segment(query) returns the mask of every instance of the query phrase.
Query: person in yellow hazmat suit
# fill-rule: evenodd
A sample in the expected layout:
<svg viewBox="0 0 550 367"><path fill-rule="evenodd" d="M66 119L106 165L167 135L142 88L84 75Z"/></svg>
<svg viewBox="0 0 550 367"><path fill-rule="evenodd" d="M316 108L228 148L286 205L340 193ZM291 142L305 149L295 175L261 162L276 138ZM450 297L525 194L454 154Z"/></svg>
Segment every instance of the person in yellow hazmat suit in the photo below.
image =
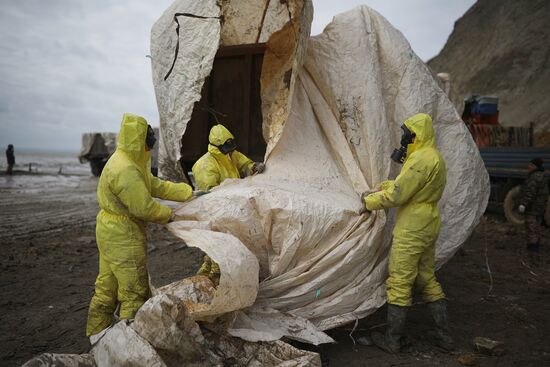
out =
<svg viewBox="0 0 550 367"><path fill-rule="evenodd" d="M446 165L435 145L435 137L431 117L426 114L417 114L406 120L402 126L403 132L400 148L395 150L391 159L404 165L396 179L381 183L377 192L367 192L362 195L362 200L367 211L399 207L393 234L393 241L389 261L389 276L386 282L388 307L386 334L373 333L372 337L375 344L386 351L395 353L401 350L402 338L407 312L412 302L412 291L414 286L421 293L431 312L437 327L436 342L442 347L449 350L453 349L453 341L449 333L445 294L435 276L435 245L440 229L440 217L438 205L446 184Z"/></svg>
<svg viewBox="0 0 550 367"><path fill-rule="evenodd" d="M150 152L156 141L153 130L143 117L126 113L123 117L119 134L117 138L117 148L104 167L98 183L97 194L100 209L96 223L96 240L99 252L99 272L95 284L95 293L90 303L86 329L87 336L95 336L112 324L116 307L120 304L119 313L120 319L132 319L149 296L148 274L146 265L147 253L146 222L165 224L173 219L173 210L152 198L184 202L192 197L192 188L184 183L171 183L153 176L150 169L151 161Z"/></svg>
<svg viewBox="0 0 550 367"><path fill-rule="evenodd" d="M238 151L235 138L227 128L219 123L211 128L209 135L209 140L208 151L193 165L192 170L197 189L203 191L207 191L219 185L227 178L243 178L255 174L264 172L265 168L265 164L260 162L254 162L243 154ZM220 272L218 264L213 261L206 254L202 265L199 270L198 274L209 276L212 281L216 282L219 280Z"/></svg>

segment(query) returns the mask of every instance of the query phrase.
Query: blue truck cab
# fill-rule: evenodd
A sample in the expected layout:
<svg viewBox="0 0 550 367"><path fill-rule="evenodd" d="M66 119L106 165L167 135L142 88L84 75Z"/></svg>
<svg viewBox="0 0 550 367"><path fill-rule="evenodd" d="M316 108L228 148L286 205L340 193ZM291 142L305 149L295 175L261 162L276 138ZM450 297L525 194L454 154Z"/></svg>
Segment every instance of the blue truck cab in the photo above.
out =
<svg viewBox="0 0 550 367"><path fill-rule="evenodd" d="M504 213L508 221L515 224L522 224L524 220L523 215L517 211L518 203L521 187L527 176L527 165L530 160L537 157L544 160L546 167L545 174L550 180L550 147L485 147L479 149L486 168L489 174L491 186L490 204L503 205ZM546 224L550 224L550 205L548 205L545 217Z"/></svg>

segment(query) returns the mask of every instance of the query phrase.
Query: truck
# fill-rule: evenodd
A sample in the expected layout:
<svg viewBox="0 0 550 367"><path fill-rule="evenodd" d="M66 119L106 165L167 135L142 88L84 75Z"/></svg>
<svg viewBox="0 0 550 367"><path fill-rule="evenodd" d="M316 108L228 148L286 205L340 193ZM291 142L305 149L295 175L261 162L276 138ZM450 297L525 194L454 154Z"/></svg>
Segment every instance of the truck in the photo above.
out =
<svg viewBox="0 0 550 367"><path fill-rule="evenodd" d="M494 204L501 205L508 222L519 225L524 224L524 215L518 212L518 210L521 187L527 176L527 165L530 160L538 156L550 165L550 149L544 147L540 148L534 147L486 147L480 149L480 153L490 177L491 189L490 201ZM544 218L547 225L550 225L550 206L548 204ZM550 170L545 168L545 176L550 179Z"/></svg>
<svg viewBox="0 0 550 367"><path fill-rule="evenodd" d="M498 117L498 96L483 96L474 94L466 97L464 101L464 111L462 115L462 119L468 127L475 141L490 177L491 191L489 205L501 208L508 222L518 225L524 224L524 215L518 212L521 187L527 177L527 165L530 160L537 157L543 159L550 167L550 147L534 147L534 129L532 123L529 128L517 127L504 127L499 124ZM546 224L550 226L550 205L547 205L546 213L544 218ZM550 179L550 170L545 168L545 175Z"/></svg>
<svg viewBox="0 0 550 367"><path fill-rule="evenodd" d="M82 134L82 144L80 153L78 157L81 164L89 162L92 174L97 177L99 177L106 163L110 157L116 150L116 140L117 134L113 132L91 132ZM151 172L156 176L158 172L158 142L151 153ZM158 128L153 128L158 141L159 132Z"/></svg>
<svg viewBox="0 0 550 367"><path fill-rule="evenodd" d="M117 134L112 132L103 132L101 133L98 132L94 133L84 133L82 136L82 147L78 158L81 164L89 162L92 174L97 177L99 177L102 171L104 166L109 158L114 152L116 148L116 138Z"/></svg>

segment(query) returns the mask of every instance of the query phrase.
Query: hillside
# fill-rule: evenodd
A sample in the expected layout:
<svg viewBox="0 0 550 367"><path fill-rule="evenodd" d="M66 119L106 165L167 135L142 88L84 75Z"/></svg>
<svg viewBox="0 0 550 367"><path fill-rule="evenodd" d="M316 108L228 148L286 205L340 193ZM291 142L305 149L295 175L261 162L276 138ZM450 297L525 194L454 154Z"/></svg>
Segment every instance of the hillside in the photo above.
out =
<svg viewBox="0 0 550 367"><path fill-rule="evenodd" d="M427 63L436 72L447 72L451 74L454 89L462 97L468 93L495 94L500 97L500 123L506 126L528 126L533 121L536 132L550 132L550 0L478 0L455 24L454 29L442 51Z"/></svg>

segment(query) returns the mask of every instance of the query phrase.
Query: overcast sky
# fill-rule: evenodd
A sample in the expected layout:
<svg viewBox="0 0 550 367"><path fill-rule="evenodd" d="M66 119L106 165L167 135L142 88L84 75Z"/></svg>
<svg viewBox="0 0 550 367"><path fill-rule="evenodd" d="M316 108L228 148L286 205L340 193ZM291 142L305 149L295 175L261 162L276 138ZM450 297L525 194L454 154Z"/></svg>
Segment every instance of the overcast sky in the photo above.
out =
<svg viewBox="0 0 550 367"><path fill-rule="evenodd" d="M41 0L3 0L0 13L0 148L12 143L18 148L68 150L78 151L82 133L92 131L117 131L123 111L144 115L152 125L158 125L158 115L151 76L149 53L149 36L152 25L173 0ZM335 15L361 4L367 4L382 14L405 35L418 55L425 60L435 56L442 48L456 21L476 1L467 0L313 0L315 11L312 34L319 34Z"/></svg>

